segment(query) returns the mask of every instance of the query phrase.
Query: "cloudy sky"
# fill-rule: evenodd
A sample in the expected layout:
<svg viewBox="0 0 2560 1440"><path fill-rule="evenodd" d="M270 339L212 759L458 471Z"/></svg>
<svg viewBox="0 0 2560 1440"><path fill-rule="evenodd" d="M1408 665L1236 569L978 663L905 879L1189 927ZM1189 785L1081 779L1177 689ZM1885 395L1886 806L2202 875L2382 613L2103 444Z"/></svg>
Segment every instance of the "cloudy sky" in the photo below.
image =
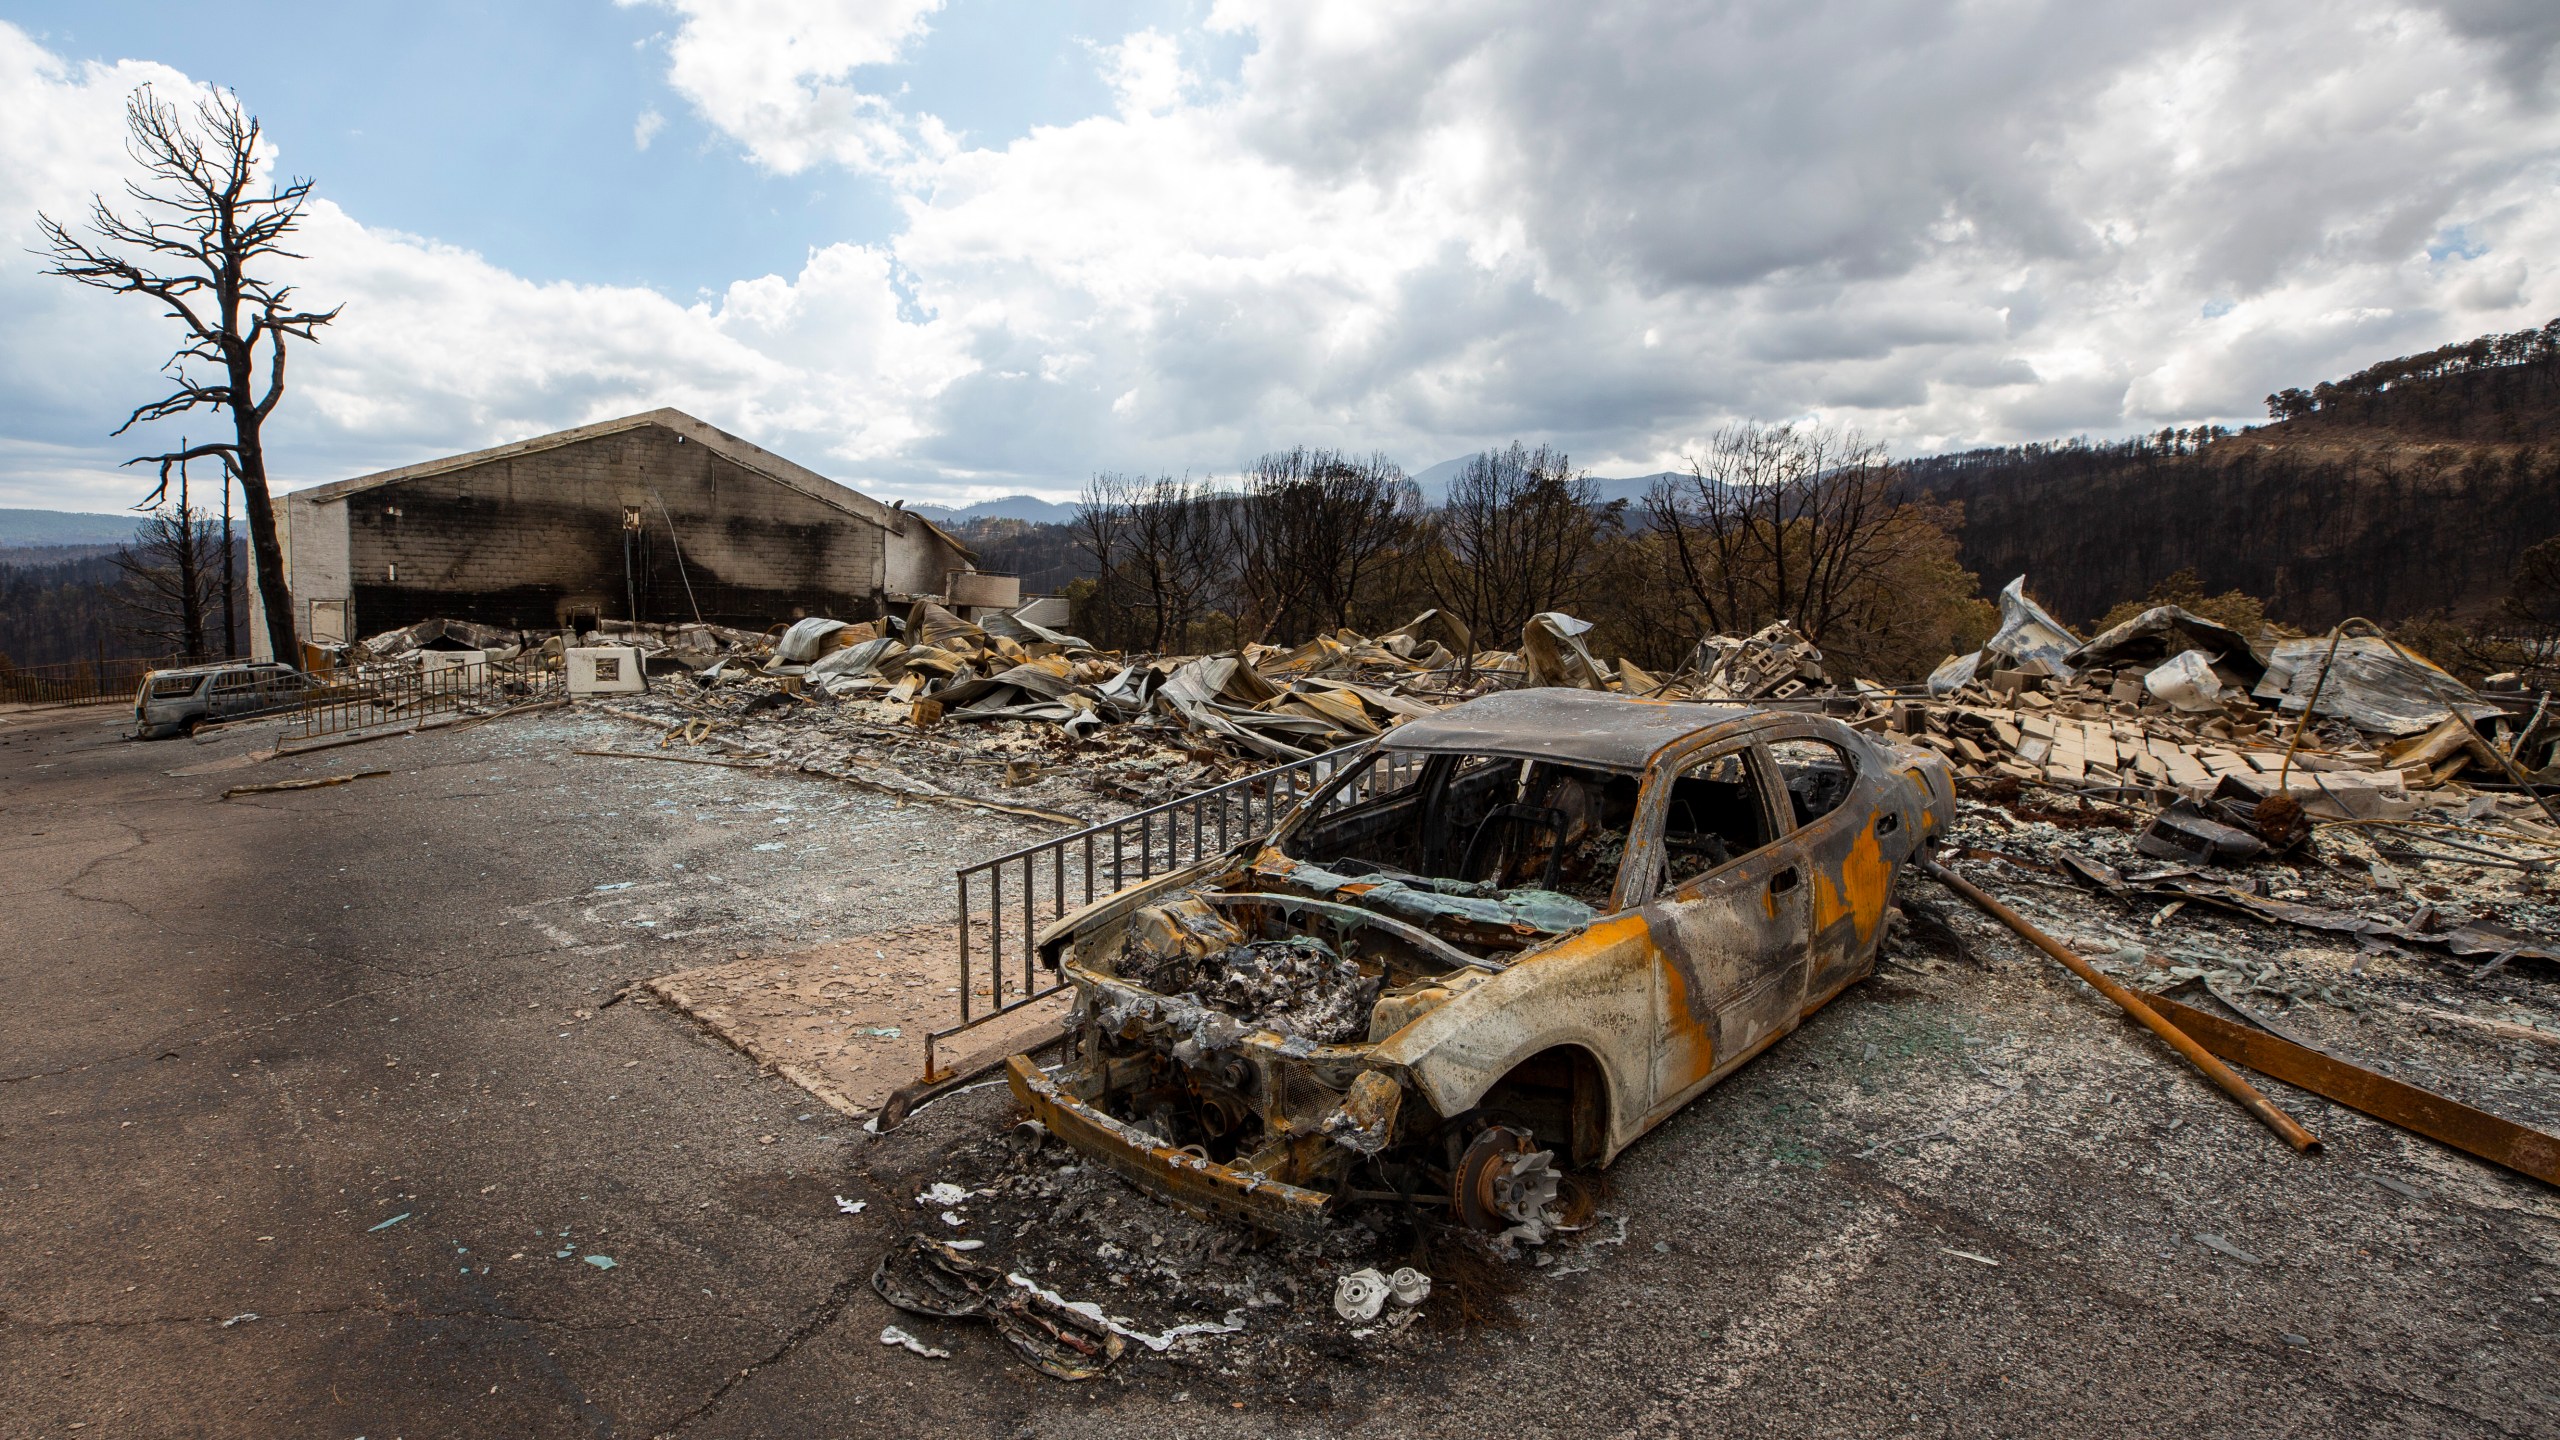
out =
<svg viewBox="0 0 2560 1440"><path fill-rule="evenodd" d="M882 495L954 502L1019 491L1067 495L1096 469L1223 473L1266 448L1302 442L1382 450L1414 469L1510 438L1555 442L1599 474L1661 469L1726 420L1819 417L1858 426L1906 452L2259 417L2261 395L2382 357L2560 313L2560 6L2543 0L2320 4L2318 0L1771 0L1755 4L1391 0L431 0L230 6L0 0L0 505L109 510L138 493L112 427L152 389L168 333L147 307L40 277L32 225L122 181L121 109L133 87L231 86L266 121L281 168L319 181L297 276L307 298L347 305L323 345L299 352L270 444L281 480L315 482L669 404Z"/></svg>

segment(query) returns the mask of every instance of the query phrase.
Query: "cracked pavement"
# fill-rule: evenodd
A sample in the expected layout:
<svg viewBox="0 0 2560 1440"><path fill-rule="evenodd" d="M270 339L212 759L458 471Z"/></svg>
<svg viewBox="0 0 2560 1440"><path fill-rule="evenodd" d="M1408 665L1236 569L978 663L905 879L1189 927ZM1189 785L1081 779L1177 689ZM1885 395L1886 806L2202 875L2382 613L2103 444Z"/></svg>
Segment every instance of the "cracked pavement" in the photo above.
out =
<svg viewBox="0 0 2560 1440"><path fill-rule="evenodd" d="M984 1333L888 1312L865 1284L920 1184L1008 1113L1001 1088L962 1093L878 1141L672 1013L618 997L636 980L725 957L871 933L945 912L951 868L1042 831L805 780L570 756L619 728L586 716L543 716L186 777L265 738L133 744L97 709L0 716L0 1245L0 1435L808 1436L1367 1435L2546 1435L2560 1432L2560 1201L2552 1192L2277 1086L2277 1099L2332 1141L2327 1157L2297 1158L2064 975L1977 928L1985 962L1888 969L1630 1151L1606 1176L1629 1237L1570 1274L1526 1273L1498 1325L1288 1349L1265 1334L1200 1340L1079 1387L1033 1377ZM392 775L327 789L217 800L227 784L369 768ZM954 1353L931 1362L877 1341L893 1322Z"/></svg>

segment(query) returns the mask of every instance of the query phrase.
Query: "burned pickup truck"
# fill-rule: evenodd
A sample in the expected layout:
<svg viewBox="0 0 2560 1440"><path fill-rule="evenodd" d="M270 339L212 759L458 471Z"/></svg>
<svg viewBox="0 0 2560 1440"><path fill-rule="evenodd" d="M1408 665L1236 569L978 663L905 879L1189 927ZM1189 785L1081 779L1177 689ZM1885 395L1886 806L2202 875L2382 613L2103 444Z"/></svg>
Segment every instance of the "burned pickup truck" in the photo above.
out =
<svg viewBox="0 0 2560 1440"><path fill-rule="evenodd" d="M1953 823L1952 780L1943 762L1819 715L1541 689L1494 694L1403 725L1344 758L1305 802L1246 845L1071 912L1039 936L1040 954L1075 986L1070 1059L1048 1072L1017 1056L1008 1067L1015 1096L1056 1135L1176 1204L1281 1230L1311 1229L1338 1203L1369 1200L1446 1204L1466 1224L1541 1235L1564 1168L1602 1164L1871 970L1898 867Z"/></svg>

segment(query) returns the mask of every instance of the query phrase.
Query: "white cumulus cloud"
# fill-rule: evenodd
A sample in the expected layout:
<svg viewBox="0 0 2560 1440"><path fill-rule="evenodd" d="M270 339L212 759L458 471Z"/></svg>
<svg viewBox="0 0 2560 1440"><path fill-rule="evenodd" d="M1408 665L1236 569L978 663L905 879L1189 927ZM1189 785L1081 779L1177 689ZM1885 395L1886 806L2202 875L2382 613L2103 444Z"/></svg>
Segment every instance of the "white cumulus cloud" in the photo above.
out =
<svg viewBox="0 0 2560 1440"><path fill-rule="evenodd" d="M788 174L827 160L859 169L892 169L948 150L948 140L932 117L902 116L890 97L864 91L852 78L855 70L892 64L924 32L927 18L943 0L616 0L623 4L658 4L680 15L682 24L669 45L669 81L713 124L739 141L758 162Z"/></svg>

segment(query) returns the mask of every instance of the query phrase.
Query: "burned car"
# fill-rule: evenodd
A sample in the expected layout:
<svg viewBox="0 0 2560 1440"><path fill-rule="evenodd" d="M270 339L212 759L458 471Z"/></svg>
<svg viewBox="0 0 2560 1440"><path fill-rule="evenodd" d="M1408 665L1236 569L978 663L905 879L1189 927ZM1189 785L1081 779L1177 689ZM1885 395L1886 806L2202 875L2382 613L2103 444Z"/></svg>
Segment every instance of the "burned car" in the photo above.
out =
<svg viewBox="0 0 2560 1440"><path fill-rule="evenodd" d="M288 710L308 699L325 684L317 677L278 662L251 661L151 670L143 676L133 701L137 738L145 739L191 733L199 726Z"/></svg>
<svg viewBox="0 0 2560 1440"><path fill-rule="evenodd" d="M1817 714L1542 689L1493 694L1405 724L1343 757L1309 798L1248 844L1072 911L1038 936L1041 957L1074 985L1070 1058L1046 1072L1022 1056L1008 1063L1014 1094L1054 1135L1183 1207L1281 1230L1309 1230L1344 1201L1420 1201L1482 1228L1543 1233L1563 1170L1604 1163L1872 970L1897 869L1953 823L1952 779L1944 761Z"/></svg>

